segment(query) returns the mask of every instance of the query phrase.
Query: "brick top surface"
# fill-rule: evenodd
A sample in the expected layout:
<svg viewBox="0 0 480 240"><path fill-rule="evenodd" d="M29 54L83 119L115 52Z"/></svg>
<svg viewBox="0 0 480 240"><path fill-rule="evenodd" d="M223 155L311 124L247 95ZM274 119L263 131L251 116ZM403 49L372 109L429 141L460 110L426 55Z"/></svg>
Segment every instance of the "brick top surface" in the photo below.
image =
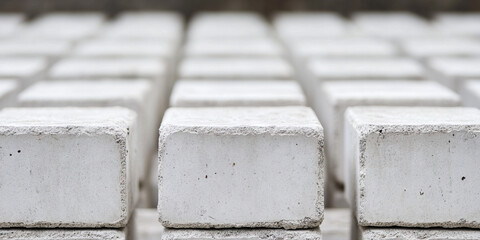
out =
<svg viewBox="0 0 480 240"><path fill-rule="evenodd" d="M429 60L429 66L434 70L444 75L451 77L480 77L480 57L472 58L455 58L439 57Z"/></svg>
<svg viewBox="0 0 480 240"><path fill-rule="evenodd" d="M469 126L474 125L480 128L480 110L475 108L457 107L382 107L353 107L348 109L347 113L349 120L358 126L362 125L377 126L420 126L437 125L438 127L459 126Z"/></svg>
<svg viewBox="0 0 480 240"><path fill-rule="evenodd" d="M450 38L445 37L443 38L429 38L411 39L407 39L402 42L402 46L407 53L415 56L422 57L444 55L456 56L459 55L480 55L480 41L468 38L459 38L461 37L454 38L450 37Z"/></svg>
<svg viewBox="0 0 480 240"><path fill-rule="evenodd" d="M217 77L248 78L260 78L264 77L273 78L293 78L293 69L286 61L280 58L227 58L229 59L221 58L190 58L182 62L179 67L179 73L180 77L189 78L213 78Z"/></svg>
<svg viewBox="0 0 480 240"><path fill-rule="evenodd" d="M17 77L24 77L31 76L43 70L46 66L46 59L42 57L0 57L0 76Z"/></svg>
<svg viewBox="0 0 480 240"><path fill-rule="evenodd" d="M345 20L340 15L332 13L289 13L285 12L275 15L273 23L279 35L285 38L293 38L327 36L341 36L347 34L347 25ZM317 26L323 26L320 28Z"/></svg>
<svg viewBox="0 0 480 240"><path fill-rule="evenodd" d="M170 108L165 114L162 125L193 127L217 127L221 128L236 127L245 127L245 129L259 127L310 127L321 128L320 124L315 114L309 107L244 107L212 108Z"/></svg>
<svg viewBox="0 0 480 240"><path fill-rule="evenodd" d="M27 102L64 101L68 102L75 101L104 101L136 99L142 102L147 92L151 89L151 82L147 80L74 80L72 81L56 81L40 82L33 85L22 92L18 98L19 102Z"/></svg>
<svg viewBox="0 0 480 240"><path fill-rule="evenodd" d="M112 56L144 56L173 57L175 49L172 43L166 41L146 39L137 40L127 39L96 39L94 40L88 40L78 44L73 50L73 55L84 56L103 56L107 57Z"/></svg>
<svg viewBox="0 0 480 240"><path fill-rule="evenodd" d="M163 61L157 58L149 57L144 57L142 58L69 58L60 61L53 66L49 72L49 76L56 78L97 77L154 77L163 76L166 71L166 67Z"/></svg>
<svg viewBox="0 0 480 240"><path fill-rule="evenodd" d="M184 48L185 55L211 56L224 55L229 56L244 55L277 56L283 54L283 50L279 43L272 39L264 38L250 38L246 39L227 39L217 40L213 39L203 40L202 39L194 41L187 42Z"/></svg>
<svg viewBox="0 0 480 240"><path fill-rule="evenodd" d="M183 80L177 82L172 93L171 102L172 107L185 104L190 105L194 105L199 102L204 104L215 105L231 105L236 104L239 106L257 102L260 106L263 103L269 105L278 105L275 103L286 105L305 105L305 98L301 89L297 82L291 81L237 81L221 80L223 81L195 81Z"/></svg>
<svg viewBox="0 0 480 240"><path fill-rule="evenodd" d="M41 127L66 127L68 131L68 127L109 127L126 129L132 122L136 115L133 111L119 107L110 107L108 108L7 108L0 111L0 128L11 127L24 127L28 128Z"/></svg>
<svg viewBox="0 0 480 240"><path fill-rule="evenodd" d="M368 77L377 78L420 78L423 76L424 72L422 65L414 60L403 58L383 58L379 59L365 58L359 59L345 58L331 59L315 58L308 62L308 67L316 77L328 80L330 78L334 79L339 78L370 78Z"/></svg>
<svg viewBox="0 0 480 240"><path fill-rule="evenodd" d="M454 92L446 87L435 82L429 81L390 80L381 81L383 80L362 81L354 80L345 80L343 81L336 81L326 82L322 84L322 90L332 102L339 101L344 101L379 100L377 101L404 102L410 100L413 102L417 101L428 100L449 103L452 105L460 104L460 97Z"/></svg>

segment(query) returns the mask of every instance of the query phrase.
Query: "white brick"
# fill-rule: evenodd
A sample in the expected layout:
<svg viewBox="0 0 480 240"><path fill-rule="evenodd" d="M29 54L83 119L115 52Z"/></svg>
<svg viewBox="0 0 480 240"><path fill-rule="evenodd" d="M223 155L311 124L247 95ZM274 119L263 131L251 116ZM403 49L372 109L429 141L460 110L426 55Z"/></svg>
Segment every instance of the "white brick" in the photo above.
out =
<svg viewBox="0 0 480 240"><path fill-rule="evenodd" d="M238 39L232 38L234 39L209 39L207 40L203 39L188 41L184 48L184 55L187 57L272 57L285 55L281 45L277 42L270 38L256 38Z"/></svg>
<svg viewBox="0 0 480 240"><path fill-rule="evenodd" d="M60 61L53 65L49 71L48 76L53 79L64 80L95 79L116 79L120 78L125 79L130 79L143 78L151 80L155 89L154 93L153 102L157 103L157 108L162 114L168 104L169 83L168 67L165 61L159 58L149 57L107 58L93 58L68 58Z"/></svg>
<svg viewBox="0 0 480 240"><path fill-rule="evenodd" d="M88 13L56 12L58 13L49 13L41 16L26 26L17 36L21 37L37 39L53 39L76 40L90 36L91 36L97 32L105 21L105 16L99 13L92 12Z"/></svg>
<svg viewBox="0 0 480 240"><path fill-rule="evenodd" d="M45 58L39 57L0 57L0 77L25 78L34 76L39 73L46 68L47 63Z"/></svg>
<svg viewBox="0 0 480 240"><path fill-rule="evenodd" d="M320 58L312 58L305 63L306 69L304 74L301 78L302 83L302 87L306 90L306 94L309 101L315 103L316 92L320 83L325 81L346 80L378 80L401 79L422 79L426 76L423 67L419 62L411 59L398 57L392 58L373 58L369 57L359 58L346 57L342 58ZM316 105L312 106L316 109Z"/></svg>
<svg viewBox="0 0 480 240"><path fill-rule="evenodd" d="M447 86L455 90L458 90L465 79L474 78L480 78L480 57L472 58L455 58L440 57L436 58L433 58L428 61L428 64L431 71L431 78L438 81Z"/></svg>
<svg viewBox="0 0 480 240"><path fill-rule="evenodd" d="M480 110L471 108L409 107L354 107L346 111L346 135L345 148L348 176L346 190L360 226L444 227L448 228L459 227L480 228L480 206L478 202L480 191L478 184L480 180L478 160L480 153Z"/></svg>
<svg viewBox="0 0 480 240"><path fill-rule="evenodd" d="M14 106L16 103L16 94L18 93L20 85L19 84L16 80L8 79L0 79L0 108L6 107L9 106Z"/></svg>
<svg viewBox="0 0 480 240"><path fill-rule="evenodd" d="M432 34L431 26L423 19L411 13L405 12L391 12L387 13L377 12L361 12L353 15L352 19L355 26L358 27L358 34L363 35L391 38L416 37L419 36L427 36Z"/></svg>
<svg viewBox="0 0 480 240"><path fill-rule="evenodd" d="M162 40L177 41L181 39L183 28L183 20L180 15L172 12L156 11L136 11L134 12L126 12L120 13L116 19L105 27L99 35L104 38L123 39L139 39Z"/></svg>
<svg viewBox="0 0 480 240"><path fill-rule="evenodd" d="M96 80L58 81L40 82L31 86L22 92L18 98L18 105L24 107L97 107L118 106L128 108L136 112L138 116L138 150L139 150L137 162L138 162L140 178L143 180L151 161L150 154L155 151L158 134L158 124L161 113L153 101L153 86L151 82L147 80Z"/></svg>
<svg viewBox="0 0 480 240"><path fill-rule="evenodd" d="M344 240L349 239L351 212L348 208L339 208L335 209L325 209L325 218L321 226L321 235L323 240ZM135 213L137 240L160 240L166 229L158 222L158 212L153 208L151 209L136 209ZM275 231L269 230L270 233L274 233L272 237L286 236L279 239L292 239L288 236L296 237L300 240L303 237L310 236L318 238L318 229L303 231L296 230L292 231L285 231L279 229ZM206 231L192 230L178 230L174 231L170 229L167 232L166 236L172 238L174 237L187 236L183 239L189 239L196 235L198 236L206 234ZM227 230L223 235L228 239L233 239L242 237L249 231L231 231ZM263 235L267 231L258 231L252 230L248 232L253 237ZM210 235L204 235L208 238L221 234L218 233ZM191 232L193 235L185 235L183 235ZM295 234L295 232L299 232L299 234ZM274 238L273 239L278 240L278 238ZM217 230L218 232L223 230ZM241 233L237 235L236 233ZM254 235L256 233L259 235Z"/></svg>
<svg viewBox="0 0 480 240"><path fill-rule="evenodd" d="M464 13L440 13L435 16L433 25L436 31L443 35L452 36L480 36L480 14L476 13Z"/></svg>
<svg viewBox="0 0 480 240"><path fill-rule="evenodd" d="M422 58L427 57L450 56L480 56L480 41L478 40L467 38L448 38L444 37L442 38L430 38L408 39L401 42L401 45L403 49L409 56Z"/></svg>
<svg viewBox="0 0 480 240"><path fill-rule="evenodd" d="M471 229L432 229L410 228L371 228L368 227L360 229L359 239L364 240L457 240L480 239L480 231Z"/></svg>
<svg viewBox="0 0 480 240"><path fill-rule="evenodd" d="M168 41L163 40L141 39L95 39L81 42L73 49L73 54L77 56L102 57L154 57L171 58L175 55L176 51L175 45Z"/></svg>
<svg viewBox="0 0 480 240"><path fill-rule="evenodd" d="M459 92L462 98L462 104L466 106L480 108L480 80L478 79L469 79L471 80L464 81L464 82L460 88Z"/></svg>
<svg viewBox="0 0 480 240"><path fill-rule="evenodd" d="M308 64L308 68L312 73L315 78L325 80L348 79L412 79L418 79L423 77L424 72L421 64L413 60L405 58L338 58L334 59L314 58Z"/></svg>
<svg viewBox="0 0 480 240"><path fill-rule="evenodd" d="M195 15L191 20L189 28L187 32L187 37L190 39L198 39L229 38L242 38L265 37L270 35L270 30L268 24L263 17L258 14L249 12L226 12L222 13L206 12Z"/></svg>
<svg viewBox="0 0 480 240"><path fill-rule="evenodd" d="M285 12L274 15L273 24L279 36L284 40L288 42L303 39L312 38L338 37L347 35L348 31L348 26L345 19L343 19L340 15L333 13L323 13L319 12L307 13L300 13Z"/></svg>
<svg viewBox="0 0 480 240"><path fill-rule="evenodd" d="M0 239L5 240L40 240L38 239L47 240L77 240L81 239L96 240L131 240L135 239L129 236L129 231L125 228L120 229L40 229L0 229Z"/></svg>
<svg viewBox="0 0 480 240"><path fill-rule="evenodd" d="M0 40L0 56L58 56L66 54L70 51L70 43L66 41L60 40L22 39L10 39L6 40Z"/></svg>
<svg viewBox="0 0 480 240"><path fill-rule="evenodd" d="M101 78L110 77L133 78L139 77L152 78L164 77L166 68L161 59L150 57L138 57L136 58L69 58L61 60L53 66L49 72L49 76L53 78Z"/></svg>
<svg viewBox="0 0 480 240"><path fill-rule="evenodd" d="M334 38L310 39L302 40L298 40L290 44L291 51L294 56L302 59L314 57L388 57L392 57L398 54L399 52L393 43L386 40L376 38L356 37L336 37Z"/></svg>
<svg viewBox="0 0 480 240"><path fill-rule="evenodd" d="M2 168L0 168L0 227L126 227L136 197L138 181L133 163L135 150L132 142L135 134L135 113L129 110L120 108L25 108L21 109L5 109L0 112L0 139Z"/></svg>
<svg viewBox="0 0 480 240"><path fill-rule="evenodd" d="M243 240L247 239L264 240L322 240L322 236L320 230L317 228L301 230L268 229L235 229L213 230L178 229L166 229L160 240L196 240L200 239L205 240L226 239L231 240Z"/></svg>
<svg viewBox="0 0 480 240"><path fill-rule="evenodd" d="M175 107L187 107L232 106L294 106L305 105L305 98L299 85L293 81L202 81L181 80L176 83L171 95L170 106Z"/></svg>
<svg viewBox="0 0 480 240"><path fill-rule="evenodd" d="M25 17L21 14L9 13L1 13L0 16L0 37L8 37L12 35L21 27Z"/></svg>
<svg viewBox="0 0 480 240"><path fill-rule="evenodd" d="M343 150L344 133L343 124L345 110L349 107L354 106L457 106L461 103L459 96L447 88L437 83L428 81L402 81L398 80L386 81L353 81L348 81L326 82L319 88L317 102L318 109L316 111L323 125L325 126L326 148L329 169L334 175L337 181L342 184L345 182L344 167Z"/></svg>
<svg viewBox="0 0 480 240"><path fill-rule="evenodd" d="M323 181L324 177L323 130L312 110L305 107L248 107L246 108L170 108L166 113L160 129L159 152L159 204L160 220L165 227L221 228L240 227L305 228L318 226L323 218Z"/></svg>
<svg viewBox="0 0 480 240"><path fill-rule="evenodd" d="M180 78L205 79L223 78L226 79L293 79L294 76L293 69L286 60L279 58L245 58L189 58L180 63L178 74Z"/></svg>

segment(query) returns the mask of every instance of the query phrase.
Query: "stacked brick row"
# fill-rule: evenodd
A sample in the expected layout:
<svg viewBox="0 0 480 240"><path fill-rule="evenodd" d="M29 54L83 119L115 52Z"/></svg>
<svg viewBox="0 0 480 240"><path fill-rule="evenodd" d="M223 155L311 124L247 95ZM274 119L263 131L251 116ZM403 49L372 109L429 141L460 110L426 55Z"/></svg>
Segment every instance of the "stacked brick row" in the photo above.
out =
<svg viewBox="0 0 480 240"><path fill-rule="evenodd" d="M167 106L177 51L183 32L182 19L176 14L164 12L125 12L109 20L101 13L49 13L27 22L21 15L2 14L0 24L0 77L7 79L1 81L3 106L8 108L0 111L1 166L0 173L0 228L0 239L134 239L134 208L140 205L154 205L148 202L148 197L140 197L140 192L146 192L147 171L153 163L156 150L160 120Z"/></svg>
<svg viewBox="0 0 480 240"><path fill-rule="evenodd" d="M326 195L326 205L331 207L351 205L353 219L351 239L479 239L478 223L480 217L479 204L480 188L476 185L479 167L477 150L479 146L478 131L480 120L480 110L459 105L479 107L477 81L468 79L478 78L478 61L480 42L478 31L480 16L474 15L440 14L431 22L409 13L356 13L349 20L330 13L291 13L279 14L273 19L277 33L289 50L308 98L325 129L325 135L328 177Z"/></svg>
<svg viewBox="0 0 480 240"><path fill-rule="evenodd" d="M159 194L158 209L162 225L167 227L161 239L321 239L319 226L323 218L323 185L324 177L323 130L312 109L306 107L306 99L299 85L295 80L293 68L287 60L283 48L276 39L270 26L262 16L251 13L202 13L193 17L187 31L186 40L178 70L178 80L174 86L169 106L160 128L159 153Z"/></svg>

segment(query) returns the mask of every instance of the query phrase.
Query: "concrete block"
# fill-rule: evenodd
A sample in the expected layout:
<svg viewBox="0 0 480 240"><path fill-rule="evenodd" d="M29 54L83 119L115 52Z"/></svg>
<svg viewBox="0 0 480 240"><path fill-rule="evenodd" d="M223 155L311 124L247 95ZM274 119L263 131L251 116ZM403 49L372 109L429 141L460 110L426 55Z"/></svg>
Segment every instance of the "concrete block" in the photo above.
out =
<svg viewBox="0 0 480 240"><path fill-rule="evenodd" d="M480 57L470 58L441 57L433 58L428 61L428 65L430 70L430 78L438 81L445 85L454 90L459 90L462 83L465 79L480 78Z"/></svg>
<svg viewBox="0 0 480 240"><path fill-rule="evenodd" d="M420 37L432 35L432 29L430 25L427 21L412 13L406 12L361 12L353 14L352 19L353 23L358 29L357 34L365 36L372 36L397 39L407 37Z"/></svg>
<svg viewBox="0 0 480 240"><path fill-rule="evenodd" d="M171 107L213 107L236 106L298 106L305 105L305 98L301 88L295 81L211 81L180 80L176 83L171 95L170 104Z"/></svg>
<svg viewBox="0 0 480 240"><path fill-rule="evenodd" d="M271 38L251 38L239 39L234 38L230 39L203 39L188 41L184 48L184 56L187 57L272 57L285 55L282 46Z"/></svg>
<svg viewBox="0 0 480 240"><path fill-rule="evenodd" d="M0 229L0 239L5 240L73 240L85 239L92 240L134 240L134 238L129 237L129 232L125 228L120 229L40 229Z"/></svg>
<svg viewBox="0 0 480 240"><path fill-rule="evenodd" d="M77 40L91 36L99 30L105 21L105 17L102 13L88 12L79 13L69 12L59 12L55 13L49 13L42 15L26 26L18 33L18 37L37 39L54 39L73 40Z"/></svg>
<svg viewBox="0 0 480 240"><path fill-rule="evenodd" d="M359 227L358 238L353 238L360 240L469 240L480 239L480 231L472 229L447 229L435 228L431 229L413 228L386 228L364 227Z"/></svg>
<svg viewBox="0 0 480 240"><path fill-rule="evenodd" d="M377 80L406 79L422 79L426 77L426 73L422 65L418 62L414 60L402 57L386 58L378 58L364 57L354 58L350 57L338 58L328 58L321 57L309 59L304 65L306 69L304 74L301 78L302 86L306 91L307 98L315 110L316 108L316 92L322 82L342 80Z"/></svg>
<svg viewBox="0 0 480 240"><path fill-rule="evenodd" d="M324 177L323 130L311 108L301 107L246 107L242 108L172 108L167 110L160 129L159 152L159 205L160 220L165 227L182 228L224 228L257 227L284 228L289 229L318 227L323 218L323 183Z"/></svg>
<svg viewBox="0 0 480 240"><path fill-rule="evenodd" d="M464 82L460 88L459 92L462 98L462 104L466 106L480 108L480 80L478 79L470 79L472 80L464 81Z"/></svg>
<svg viewBox="0 0 480 240"><path fill-rule="evenodd" d="M355 37L336 37L332 38L310 39L298 40L289 44L293 57L304 60L314 57L323 57L327 58L336 57L392 57L399 54L399 51L393 43L386 40L377 38Z"/></svg>
<svg viewBox="0 0 480 240"><path fill-rule="evenodd" d="M458 38L449 38L445 37L441 38L436 38L420 38L408 39L401 41L401 45L404 52L410 56L418 58L423 58L445 56L480 56L480 41L473 39L456 37Z"/></svg>
<svg viewBox="0 0 480 240"><path fill-rule="evenodd" d="M480 36L480 30L478 26L480 25L480 14L476 13L453 13L439 13L434 17L433 26L436 32L442 35L451 36Z"/></svg>
<svg viewBox="0 0 480 240"><path fill-rule="evenodd" d="M69 58L61 60L52 66L48 73L49 78L61 80L98 79L106 78L109 79L131 79L144 78L152 81L155 95L151 101L158 103L157 108L162 113L168 104L168 98L170 89L168 76L168 67L163 59L151 57L106 58L99 58L93 57L91 58Z"/></svg>
<svg viewBox="0 0 480 240"><path fill-rule="evenodd" d="M134 160L138 162L140 179L144 180L151 163L150 155L154 152L157 145L159 116L161 116L160 109L157 109L157 104L153 102L154 98L153 87L151 81L138 79L136 80L117 80L99 80L55 81L40 82L33 85L22 92L18 97L18 105L22 107L105 107L118 106L128 108L136 112L138 116L138 143L138 159Z"/></svg>
<svg viewBox="0 0 480 240"><path fill-rule="evenodd" d="M24 15L15 13L1 13L0 16L0 37L9 37L13 35L22 25L25 18Z"/></svg>
<svg viewBox="0 0 480 240"><path fill-rule="evenodd" d="M202 12L197 14L191 19L189 28L187 31L187 39L211 39L218 38L222 39L229 38L253 38L266 37L271 34L269 26L265 19L259 14L251 12L226 12L222 13L216 12Z"/></svg>
<svg viewBox="0 0 480 240"><path fill-rule="evenodd" d="M8 79L0 79L0 108L9 107L14 106L16 103L16 96L19 90L20 86L20 85L16 80Z"/></svg>
<svg viewBox="0 0 480 240"><path fill-rule="evenodd" d="M130 12L126 11L121 13L103 29L99 36L103 38L116 39L122 39L167 40L173 42L179 41L182 38L184 21L181 15L173 12L161 11L136 11Z"/></svg>
<svg viewBox="0 0 480 240"><path fill-rule="evenodd" d="M52 66L49 72L49 77L56 79L79 78L107 78L111 77L124 78L163 78L165 73L166 68L161 59L152 57L133 57L129 58L68 58L61 60Z"/></svg>
<svg viewBox="0 0 480 240"><path fill-rule="evenodd" d="M349 238L351 211L346 208L338 208L334 209L325 209L325 218L321 226L321 235L323 240L345 240ZM136 232L136 240L160 240L166 229L158 222L158 213L155 209L141 208L135 210ZM180 237L181 235L185 235L187 239L193 239L194 234L201 234L209 237L221 234L213 232L219 232L224 230L210 230L206 231L194 230L183 230L179 229L175 231L172 229L167 229L167 237ZM302 239L300 236L314 236L318 238L318 229L310 230L297 230L285 231L279 229L275 231L269 230L271 232L275 233L275 236L290 235ZM226 230L222 239L235 239L244 236L248 231L254 238L255 230L251 230L237 231L241 234L235 234L236 231ZM262 234L265 232L257 231L258 234ZM210 231L212 235L205 235ZM187 233L191 233L191 235L186 235Z"/></svg>
<svg viewBox="0 0 480 240"><path fill-rule="evenodd" d="M0 171L0 228L21 227L50 228L63 227L71 228L84 227L111 227L118 228L126 226L135 204L138 182L134 162L136 149L134 145L136 117L135 113L127 109L119 108L10 108L0 111L0 159L2 167Z"/></svg>
<svg viewBox="0 0 480 240"><path fill-rule="evenodd" d="M354 80L350 81L325 82L318 90L317 107L316 112L325 128L326 146L327 159L330 172L334 174L335 178L340 184L345 184L343 148L344 136L344 130L343 126L345 110L349 107L356 106L458 106L460 103L460 98L457 94L445 87L435 82L429 81L402 81L398 80L386 81L359 81Z"/></svg>
<svg viewBox="0 0 480 240"><path fill-rule="evenodd" d="M419 79L424 77L424 70L421 64L414 60L403 58L338 58L334 59L318 58L312 58L308 63L308 69L316 79L327 80L350 79L363 79L367 80L380 79Z"/></svg>
<svg viewBox="0 0 480 240"><path fill-rule="evenodd" d="M456 228L461 227L480 228L480 206L478 202L480 191L478 184L480 180L478 158L480 154L480 111L474 108L408 107L355 107L347 110L345 124L345 159L347 166L346 192L360 226L370 226L433 227Z"/></svg>
<svg viewBox="0 0 480 240"><path fill-rule="evenodd" d="M0 57L0 77L5 78L5 77L12 78L28 78L33 77L39 73L46 68L47 64L46 59L41 57Z"/></svg>
<svg viewBox="0 0 480 240"><path fill-rule="evenodd" d="M77 56L98 57L160 57L166 59L172 59L176 53L176 48L174 44L166 40L138 39L94 39L81 42L73 49L73 55Z"/></svg>
<svg viewBox="0 0 480 240"><path fill-rule="evenodd" d="M290 64L285 60L281 58L256 58L252 57L226 58L219 58L208 57L204 58L189 58L182 61L179 66L178 74L180 78L203 79L284 79L294 79L294 71Z"/></svg>
<svg viewBox="0 0 480 240"><path fill-rule="evenodd" d="M58 56L67 54L70 50L71 45L68 41L60 40L49 40L27 39L9 39L7 40L0 40L0 56Z"/></svg>
<svg viewBox="0 0 480 240"><path fill-rule="evenodd" d="M243 240L247 239L264 240L322 240L322 236L318 226L317 228L301 230L268 229L235 229L213 230L180 229L166 229L160 240L192 240L196 239L209 240L219 239L232 240Z"/></svg>
<svg viewBox="0 0 480 240"><path fill-rule="evenodd" d="M322 12L304 13L282 12L275 15L273 19L273 25L278 36L284 41L289 43L304 39L315 39L329 37L338 37L348 35L348 25L345 19L339 15L334 13L320 13ZM319 26L323 26L320 29Z"/></svg>

